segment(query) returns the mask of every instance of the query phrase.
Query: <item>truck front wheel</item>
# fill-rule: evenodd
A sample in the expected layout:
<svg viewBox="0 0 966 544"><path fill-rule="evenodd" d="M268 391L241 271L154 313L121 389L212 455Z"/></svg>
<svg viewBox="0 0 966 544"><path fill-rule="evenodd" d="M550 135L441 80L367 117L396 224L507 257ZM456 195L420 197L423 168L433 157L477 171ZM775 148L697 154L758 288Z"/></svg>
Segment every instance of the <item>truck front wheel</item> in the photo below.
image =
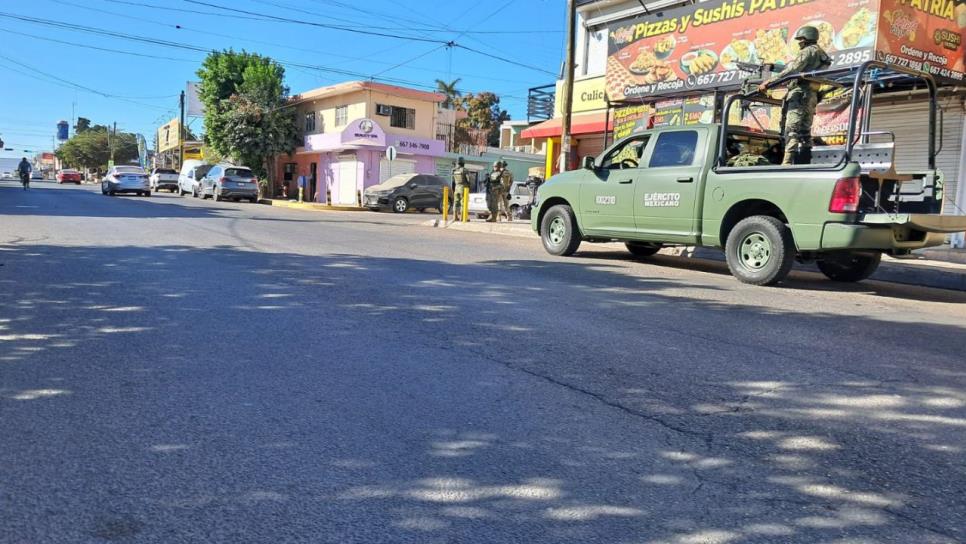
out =
<svg viewBox="0 0 966 544"><path fill-rule="evenodd" d="M816 263L820 271L831 280L839 282L857 282L868 278L875 272L881 262L881 253L864 254L854 253L837 253L822 256Z"/></svg>
<svg viewBox="0 0 966 544"><path fill-rule="evenodd" d="M576 252L581 242L581 236L577 227L576 219L570 206L563 204L558 204L548 209L541 222L541 239L547 252L553 255L562 256L569 256Z"/></svg>
<svg viewBox="0 0 966 544"><path fill-rule="evenodd" d="M791 230L781 220L768 216L753 216L741 220L729 233L725 247L727 263L732 274L741 282L754 285L772 285L784 279L788 274L793 266L796 252Z"/></svg>

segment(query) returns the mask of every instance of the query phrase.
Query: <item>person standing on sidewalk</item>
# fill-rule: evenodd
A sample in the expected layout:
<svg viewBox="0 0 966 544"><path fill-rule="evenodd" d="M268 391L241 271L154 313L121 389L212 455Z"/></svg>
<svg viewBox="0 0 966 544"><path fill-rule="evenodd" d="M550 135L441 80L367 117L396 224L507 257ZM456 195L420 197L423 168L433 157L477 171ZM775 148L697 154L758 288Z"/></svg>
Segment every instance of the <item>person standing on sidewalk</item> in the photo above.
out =
<svg viewBox="0 0 966 544"><path fill-rule="evenodd" d="M469 177L465 167L465 162L463 157L459 157L457 161L457 165L452 172L454 195L453 194L454 210L454 214L456 221L462 221L462 210L464 189L469 188Z"/></svg>
<svg viewBox="0 0 966 544"><path fill-rule="evenodd" d="M493 168L488 177L487 190L487 204L490 215L486 221L489 222L498 222L500 213L503 207L503 193L501 161L498 160L493 163Z"/></svg>
<svg viewBox="0 0 966 544"><path fill-rule="evenodd" d="M508 222L513 220L512 213L510 209L509 202L511 196L510 192L513 184L513 176L507 167L507 163L504 161L501 162L501 179L503 190L501 205L501 211L506 214L507 220Z"/></svg>

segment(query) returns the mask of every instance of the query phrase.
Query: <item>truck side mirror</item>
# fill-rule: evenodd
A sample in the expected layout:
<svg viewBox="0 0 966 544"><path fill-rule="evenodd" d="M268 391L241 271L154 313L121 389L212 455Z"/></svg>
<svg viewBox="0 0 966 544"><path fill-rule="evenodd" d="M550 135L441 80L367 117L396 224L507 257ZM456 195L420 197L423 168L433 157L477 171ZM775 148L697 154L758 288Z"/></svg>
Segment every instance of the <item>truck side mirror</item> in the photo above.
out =
<svg viewBox="0 0 966 544"><path fill-rule="evenodd" d="M582 161L582 165L584 169L592 170L596 169L595 157L591 156L585 156Z"/></svg>

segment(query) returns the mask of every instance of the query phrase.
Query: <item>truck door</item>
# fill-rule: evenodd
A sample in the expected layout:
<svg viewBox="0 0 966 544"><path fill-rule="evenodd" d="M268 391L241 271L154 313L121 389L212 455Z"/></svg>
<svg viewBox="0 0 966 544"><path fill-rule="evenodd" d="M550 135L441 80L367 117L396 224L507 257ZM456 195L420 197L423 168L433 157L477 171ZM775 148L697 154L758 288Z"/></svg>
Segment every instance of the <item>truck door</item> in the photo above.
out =
<svg viewBox="0 0 966 544"><path fill-rule="evenodd" d="M647 161L646 176L635 187L635 213L636 227L639 233L650 235L658 239L671 242L696 243L698 236L695 214L699 191L703 186L702 180L707 131L703 129L684 129L663 132L657 135L655 143L644 157Z"/></svg>
<svg viewBox="0 0 966 544"><path fill-rule="evenodd" d="M593 231L599 233L632 233L636 229L634 215L635 187L642 183L642 176L647 170L642 167L642 159L651 135L639 135L619 142L606 151L593 173L586 182L581 184L579 189L581 228L586 232Z"/></svg>

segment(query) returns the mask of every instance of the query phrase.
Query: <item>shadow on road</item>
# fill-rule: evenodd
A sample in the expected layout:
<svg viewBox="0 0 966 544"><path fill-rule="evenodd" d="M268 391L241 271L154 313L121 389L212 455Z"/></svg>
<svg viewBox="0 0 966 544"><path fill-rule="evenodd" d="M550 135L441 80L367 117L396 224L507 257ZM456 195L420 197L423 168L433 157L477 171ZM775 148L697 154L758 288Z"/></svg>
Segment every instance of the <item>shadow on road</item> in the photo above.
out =
<svg viewBox="0 0 966 544"><path fill-rule="evenodd" d="M631 277L615 266L523 260L467 264L344 255L315 256L257 253L228 248L0 246L0 435L1 488L7 489L0 531L28 541L126 538L171 541L199 534L226 541L399 542L955 542L964 539L965 361L948 350L965 327L917 322L886 313L859 315L791 311L684 296L677 280ZM174 207L171 213L209 213ZM55 505L36 507L46 495ZM142 202L124 209L136 215Z"/></svg>

